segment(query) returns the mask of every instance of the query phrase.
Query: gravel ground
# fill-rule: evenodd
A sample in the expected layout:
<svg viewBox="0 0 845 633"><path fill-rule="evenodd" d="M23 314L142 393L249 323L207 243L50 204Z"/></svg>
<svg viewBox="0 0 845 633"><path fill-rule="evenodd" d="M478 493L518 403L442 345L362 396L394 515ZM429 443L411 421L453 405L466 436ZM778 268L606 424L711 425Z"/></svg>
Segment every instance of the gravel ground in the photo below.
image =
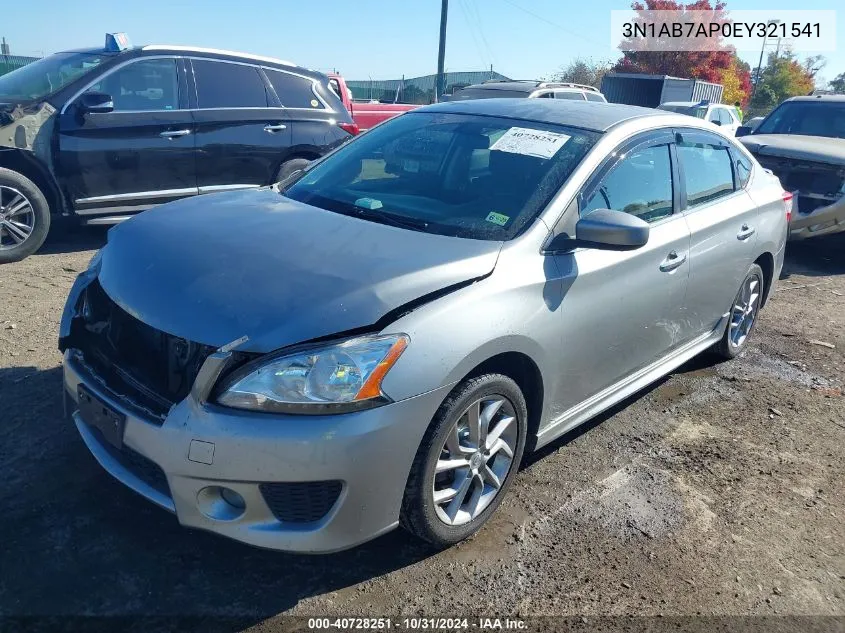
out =
<svg viewBox="0 0 845 633"><path fill-rule="evenodd" d="M308 557L259 550L179 527L176 520L113 481L95 462L62 412L60 355L55 347L60 311L70 285L105 237L103 232L79 231L70 237L50 242L40 255L0 268L0 502L4 511L0 529L0 616L138 615L227 617L271 631L276 615L581 615L826 615L839 631L845 624L845 403L842 396L845 343L845 235L790 245L782 281L764 312L750 347L740 359L720 365L703 356L592 423L529 458L490 525L470 541L438 553L398 531L354 550L329 556Z"/></svg>

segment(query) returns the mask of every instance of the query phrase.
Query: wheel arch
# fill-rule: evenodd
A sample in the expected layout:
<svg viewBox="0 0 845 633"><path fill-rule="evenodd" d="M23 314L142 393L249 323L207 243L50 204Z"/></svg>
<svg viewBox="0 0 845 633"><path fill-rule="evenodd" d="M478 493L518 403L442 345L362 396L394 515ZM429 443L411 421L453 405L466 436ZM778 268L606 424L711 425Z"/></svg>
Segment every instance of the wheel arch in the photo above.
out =
<svg viewBox="0 0 845 633"><path fill-rule="evenodd" d="M773 282L775 263L773 255L769 252L765 252L757 258L754 263L760 266L764 275L764 292L761 304L761 307L765 306L769 297Z"/></svg>
<svg viewBox="0 0 845 633"><path fill-rule="evenodd" d="M51 215L62 215L65 210L65 203L58 184L54 176L36 159L27 152L19 149L0 150L0 167L15 171L32 181L43 193L49 206Z"/></svg>
<svg viewBox="0 0 845 633"><path fill-rule="evenodd" d="M474 367L460 380L459 384L469 379L486 374L496 373L509 377L517 384L525 397L528 414L528 421L526 449L530 452L534 450L542 416L544 401L544 386L541 372L536 362L526 353L515 351L508 351L499 353L481 362Z"/></svg>

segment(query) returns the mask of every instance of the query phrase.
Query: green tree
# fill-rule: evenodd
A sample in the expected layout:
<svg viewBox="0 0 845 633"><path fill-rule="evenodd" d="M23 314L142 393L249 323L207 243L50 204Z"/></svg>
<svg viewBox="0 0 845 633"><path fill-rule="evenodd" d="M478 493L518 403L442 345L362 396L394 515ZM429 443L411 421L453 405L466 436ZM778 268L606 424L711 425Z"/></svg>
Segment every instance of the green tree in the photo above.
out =
<svg viewBox="0 0 845 633"><path fill-rule="evenodd" d="M767 64L761 73L759 82L755 90L751 101L750 108L755 113L762 113L767 112L784 100L794 96L811 94L815 86L812 72L813 64L818 65L818 60L812 62L809 68L799 62L790 50L780 54L774 53L769 54Z"/></svg>
<svg viewBox="0 0 845 633"><path fill-rule="evenodd" d="M834 91L838 93L845 93L845 71L829 82L830 88Z"/></svg>
<svg viewBox="0 0 845 633"><path fill-rule="evenodd" d="M603 76L610 70L611 61L596 61L578 57L573 60L566 66L562 67L552 75L551 81L576 83L580 84L593 86L600 89Z"/></svg>

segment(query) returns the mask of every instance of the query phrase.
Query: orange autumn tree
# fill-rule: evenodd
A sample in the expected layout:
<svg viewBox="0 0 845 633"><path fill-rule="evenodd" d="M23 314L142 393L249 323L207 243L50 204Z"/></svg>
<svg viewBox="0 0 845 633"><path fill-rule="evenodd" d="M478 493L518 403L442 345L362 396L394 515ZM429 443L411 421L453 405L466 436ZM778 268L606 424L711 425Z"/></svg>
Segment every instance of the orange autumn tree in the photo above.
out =
<svg viewBox="0 0 845 633"><path fill-rule="evenodd" d="M622 57L612 70L616 72L655 74L698 79L716 83L722 83L722 73L731 68L735 54L725 46L725 50L685 51L624 51ZM711 11L715 21L728 21L725 2L712 3L708 0L700 0L686 4L669 0L645 0L645 2L635 2L631 5L638 15L635 20L646 21L646 11Z"/></svg>

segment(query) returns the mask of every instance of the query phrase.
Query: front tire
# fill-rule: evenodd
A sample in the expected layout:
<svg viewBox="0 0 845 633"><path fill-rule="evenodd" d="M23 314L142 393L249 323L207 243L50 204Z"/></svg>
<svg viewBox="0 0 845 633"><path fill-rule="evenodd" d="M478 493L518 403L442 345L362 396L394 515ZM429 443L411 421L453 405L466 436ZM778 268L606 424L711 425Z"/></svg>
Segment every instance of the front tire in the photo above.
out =
<svg viewBox="0 0 845 633"><path fill-rule="evenodd" d="M733 359L743 351L755 328L765 289L765 277L760 265L752 264L737 294L731 307L729 321L722 339L715 347L715 352L726 359Z"/></svg>
<svg viewBox="0 0 845 633"><path fill-rule="evenodd" d="M293 158L282 163L277 174L275 182L278 183L283 181L294 173L301 170L305 169L312 161L302 158Z"/></svg>
<svg viewBox="0 0 845 633"><path fill-rule="evenodd" d="M501 502L516 474L525 447L527 428L527 409L524 396L514 380L499 374L486 374L463 382L455 388L436 413L416 454L406 487L400 518L401 525L415 535L439 547L446 547L469 537L483 526Z"/></svg>
<svg viewBox="0 0 845 633"><path fill-rule="evenodd" d="M49 230L51 217L49 207L44 195L34 183L20 173L0 167L0 264L20 261L38 250L45 240Z"/></svg>

